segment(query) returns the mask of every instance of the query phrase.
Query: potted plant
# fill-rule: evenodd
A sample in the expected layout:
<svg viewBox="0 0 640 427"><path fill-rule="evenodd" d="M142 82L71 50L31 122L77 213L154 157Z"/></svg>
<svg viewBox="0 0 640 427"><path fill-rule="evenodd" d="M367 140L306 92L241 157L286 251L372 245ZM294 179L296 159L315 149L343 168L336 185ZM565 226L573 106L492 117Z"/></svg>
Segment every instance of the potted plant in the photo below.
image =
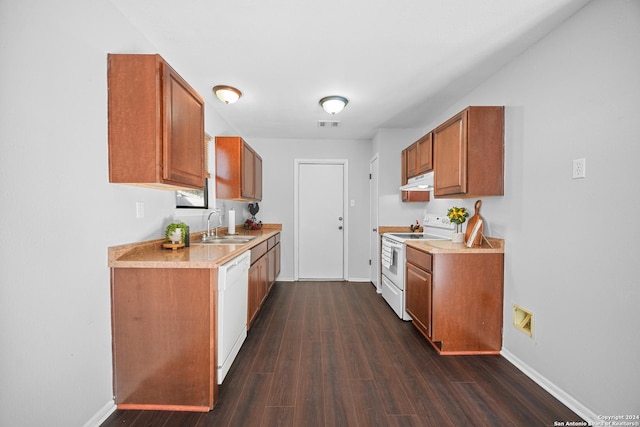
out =
<svg viewBox="0 0 640 427"><path fill-rule="evenodd" d="M173 223L169 224L166 228L165 235L165 242L175 244L182 243L186 243L186 236L188 229L187 223L181 222L179 223Z"/></svg>
<svg viewBox="0 0 640 427"><path fill-rule="evenodd" d="M452 241L456 243L462 243L464 240L464 235L462 232L462 225L466 220L466 218L470 215L465 207L459 208L454 206L448 210L447 215L450 221L456 224L456 231L452 237Z"/></svg>

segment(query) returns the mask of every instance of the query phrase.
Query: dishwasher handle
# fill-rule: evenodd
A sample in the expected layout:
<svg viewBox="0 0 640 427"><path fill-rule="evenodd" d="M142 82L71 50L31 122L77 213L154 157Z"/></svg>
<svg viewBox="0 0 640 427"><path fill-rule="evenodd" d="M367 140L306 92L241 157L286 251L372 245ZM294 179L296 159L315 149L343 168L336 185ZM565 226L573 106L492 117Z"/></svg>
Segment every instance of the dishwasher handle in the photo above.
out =
<svg viewBox="0 0 640 427"><path fill-rule="evenodd" d="M224 272L225 275L229 275L231 273L236 271L239 266L243 270L240 271L248 270L250 263L250 252L247 251L233 259L224 264L219 267L219 272Z"/></svg>
<svg viewBox="0 0 640 427"><path fill-rule="evenodd" d="M244 259L237 259L223 266L227 269L227 273L239 266L243 268L243 266L248 268L248 260Z"/></svg>

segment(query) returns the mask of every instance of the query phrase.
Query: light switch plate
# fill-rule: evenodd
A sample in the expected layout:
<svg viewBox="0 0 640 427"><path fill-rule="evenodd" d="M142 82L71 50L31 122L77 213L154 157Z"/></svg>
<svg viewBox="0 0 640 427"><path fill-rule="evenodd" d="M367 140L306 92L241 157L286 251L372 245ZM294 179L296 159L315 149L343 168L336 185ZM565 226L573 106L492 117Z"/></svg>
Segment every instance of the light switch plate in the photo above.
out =
<svg viewBox="0 0 640 427"><path fill-rule="evenodd" d="M586 162L585 158L579 158L581 159L577 159L573 160L573 169L572 178L574 179L581 178L585 178L586 174L585 172Z"/></svg>
<svg viewBox="0 0 640 427"><path fill-rule="evenodd" d="M144 218L144 202L139 201L137 202L136 203L136 218L139 219Z"/></svg>

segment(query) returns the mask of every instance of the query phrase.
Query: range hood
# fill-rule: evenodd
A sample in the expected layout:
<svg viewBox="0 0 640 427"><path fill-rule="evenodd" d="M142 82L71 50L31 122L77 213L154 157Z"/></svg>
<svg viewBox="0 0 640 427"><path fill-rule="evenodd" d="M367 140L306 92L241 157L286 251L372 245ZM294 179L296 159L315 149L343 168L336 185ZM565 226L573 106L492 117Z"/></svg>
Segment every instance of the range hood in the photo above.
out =
<svg viewBox="0 0 640 427"><path fill-rule="evenodd" d="M430 191L434 189L434 175L433 171L409 179L407 184L400 187L400 190L405 191Z"/></svg>

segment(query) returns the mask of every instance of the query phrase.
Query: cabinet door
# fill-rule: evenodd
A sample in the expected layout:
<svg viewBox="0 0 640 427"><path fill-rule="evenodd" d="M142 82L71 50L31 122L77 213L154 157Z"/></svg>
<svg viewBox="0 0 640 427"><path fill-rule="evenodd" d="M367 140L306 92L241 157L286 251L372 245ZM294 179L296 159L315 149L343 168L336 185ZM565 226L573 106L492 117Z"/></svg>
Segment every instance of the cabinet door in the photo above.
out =
<svg viewBox="0 0 640 427"><path fill-rule="evenodd" d="M419 175L418 147L418 143L414 143L406 149L406 164L407 178L411 178L415 176Z"/></svg>
<svg viewBox="0 0 640 427"><path fill-rule="evenodd" d="M275 280L279 276L281 269L281 247L279 243L274 247L275 255L275 267L274 282Z"/></svg>
<svg viewBox="0 0 640 427"><path fill-rule="evenodd" d="M458 194L467 192L467 147L468 143L467 132L467 111L465 110L448 121L433 132L433 140L434 162L436 169L434 179L434 196L440 196Z"/></svg>
<svg viewBox="0 0 640 427"><path fill-rule="evenodd" d="M275 274L276 270L275 265L275 257L276 259L275 251L275 247L274 247L267 253L268 261L268 272L267 276L268 278L267 282L269 287L275 282Z"/></svg>
<svg viewBox="0 0 640 427"><path fill-rule="evenodd" d="M263 306L262 305L268 294L269 286L269 252L258 261L259 267L260 284L259 295L259 306Z"/></svg>
<svg viewBox="0 0 640 427"><path fill-rule="evenodd" d="M185 81L166 64L162 64L164 71L164 107L165 121L163 143L163 179L171 182L184 183L198 187L204 188L205 165L204 158L205 147L204 142L204 106L197 93L193 91Z"/></svg>
<svg viewBox="0 0 640 427"><path fill-rule="evenodd" d="M432 141L432 134L431 132L426 135L416 142L417 146L418 175L423 174L432 170L433 170Z"/></svg>
<svg viewBox="0 0 640 427"><path fill-rule="evenodd" d="M401 153L401 185L405 185L408 181L407 172L407 149L403 149ZM408 201L408 197L409 193L408 191L401 191L401 198L402 202Z"/></svg>
<svg viewBox="0 0 640 427"><path fill-rule="evenodd" d="M261 270L259 261L250 266L249 270L248 297L248 318L247 320L248 328L250 327L258 311L259 307L260 278Z"/></svg>
<svg viewBox="0 0 640 427"><path fill-rule="evenodd" d="M262 160L261 156L254 152L254 196L255 200L262 201Z"/></svg>
<svg viewBox="0 0 640 427"><path fill-rule="evenodd" d="M403 185L407 184L408 180L407 169L407 149L403 149L401 153L401 185Z"/></svg>
<svg viewBox="0 0 640 427"><path fill-rule="evenodd" d="M280 245L278 242L267 254L269 258L268 265L268 280L269 288L272 286L280 272Z"/></svg>
<svg viewBox="0 0 640 427"><path fill-rule="evenodd" d="M417 267L410 263L406 263L406 310L411 316L417 327L430 338L432 334L432 324L431 320L432 308L432 278L431 274Z"/></svg>
<svg viewBox="0 0 640 427"><path fill-rule="evenodd" d="M255 156L254 152L248 144L244 143L243 148L241 161L242 173L241 193L243 198L253 199L255 195Z"/></svg>

